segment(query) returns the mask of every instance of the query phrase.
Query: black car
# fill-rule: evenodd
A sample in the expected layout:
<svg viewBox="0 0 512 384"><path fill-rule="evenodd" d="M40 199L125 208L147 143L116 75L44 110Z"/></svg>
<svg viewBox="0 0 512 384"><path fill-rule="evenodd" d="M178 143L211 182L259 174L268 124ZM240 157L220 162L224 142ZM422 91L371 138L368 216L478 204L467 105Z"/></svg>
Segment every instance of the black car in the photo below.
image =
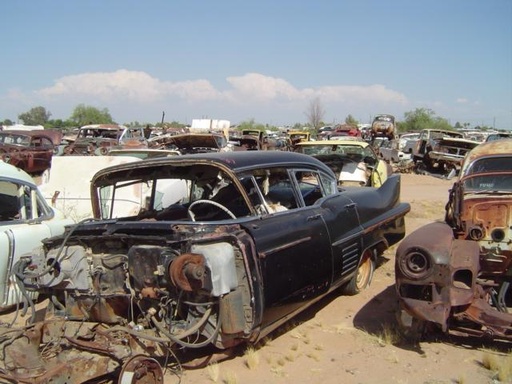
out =
<svg viewBox="0 0 512 384"><path fill-rule="evenodd" d="M209 346L225 349L244 343L255 343L296 314L329 293L338 290L350 294L358 293L370 284L378 255L405 236L404 217L411 207L400 201L400 174L391 175L381 187L338 189L336 176L326 165L311 156L283 151L242 151L188 155L144 160L111 167L97 172L91 183L94 218L70 228L61 236L46 240L41 251L27 256L14 268L24 291L36 290L50 298L46 317L17 332L5 332L0 344L6 358L0 363L12 379L44 376L50 380L65 378L68 383L102 378L106 374L121 376L120 382L133 377L132 383L158 382L166 357L178 351ZM47 351L56 348L60 351L54 359ZM16 358L22 351L25 359ZM135 190L139 199L132 198Z"/></svg>

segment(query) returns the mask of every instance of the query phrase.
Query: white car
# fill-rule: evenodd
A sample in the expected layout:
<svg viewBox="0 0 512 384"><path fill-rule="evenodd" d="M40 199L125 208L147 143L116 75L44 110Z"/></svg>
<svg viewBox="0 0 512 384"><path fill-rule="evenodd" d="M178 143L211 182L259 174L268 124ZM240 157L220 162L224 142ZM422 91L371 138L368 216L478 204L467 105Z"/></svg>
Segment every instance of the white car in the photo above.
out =
<svg viewBox="0 0 512 384"><path fill-rule="evenodd" d="M0 250L1 254L0 263L0 310L6 309L17 304L23 303L28 297L24 297L24 293L18 287L14 273L20 261L20 256L40 246L43 239L62 234L66 225L73 224L73 220L64 218L63 214L48 205L39 190L32 177L25 172L9 164L0 161Z"/></svg>
<svg viewBox="0 0 512 384"><path fill-rule="evenodd" d="M399 145L399 141L395 140L386 140L382 142L379 148L379 154L382 159L389 163L398 163L402 161L406 161L411 160L411 153L405 153L401 150Z"/></svg>

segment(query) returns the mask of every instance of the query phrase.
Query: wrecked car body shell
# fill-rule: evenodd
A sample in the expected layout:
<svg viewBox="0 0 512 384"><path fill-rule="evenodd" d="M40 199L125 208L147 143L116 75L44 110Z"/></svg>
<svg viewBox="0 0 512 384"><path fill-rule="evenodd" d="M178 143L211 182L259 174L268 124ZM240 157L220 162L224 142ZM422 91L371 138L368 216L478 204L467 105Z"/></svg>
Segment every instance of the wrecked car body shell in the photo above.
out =
<svg viewBox="0 0 512 384"><path fill-rule="evenodd" d="M475 141L466 139L446 138L438 140L432 149L428 154L428 156L433 163L437 163L436 166L444 165L445 169L455 169L459 171L465 156L469 151L481 143Z"/></svg>
<svg viewBox="0 0 512 384"><path fill-rule="evenodd" d="M55 146L61 141L62 133L56 130L6 130L0 132L0 159L7 163L15 166L30 174L39 174L49 169L51 166Z"/></svg>
<svg viewBox="0 0 512 384"><path fill-rule="evenodd" d="M427 325L434 324L444 331L459 334L512 340L512 315L508 313L512 262L512 139L481 144L468 153L462 166L459 177L451 189L446 209L445 222L433 223L417 230L403 240L397 250L396 259L396 286L400 304L400 314L399 319L407 331L413 323ZM436 239L435 244L430 239Z"/></svg>
<svg viewBox="0 0 512 384"><path fill-rule="evenodd" d="M2 348L9 357L2 368L4 377L35 382L42 378L56 380L69 377L66 382L71 383L113 375L125 380L141 365L148 381L132 382L159 382L160 366L168 355L182 349L197 349L209 346L225 349L244 343L254 343L325 295L339 288L355 294L367 285L358 285L361 263L372 263L377 255L405 236L405 215L411 206L400 202L400 175L393 175L379 188L357 188L338 190L336 177L327 166L310 156L281 151L235 152L188 155L146 160L113 166L97 172L91 183L94 219L71 227L61 236L46 240L41 251L26 255L17 267L24 289L43 292L50 298L44 319L16 331L0 328ZM117 209L122 188L132 188L138 184L145 186L146 197L129 203L129 209ZM48 349L59 349L59 358L41 365L41 352ZM30 362L17 358L22 348L30 349ZM76 362L72 373L64 361ZM102 368L90 365L97 360Z"/></svg>
<svg viewBox="0 0 512 384"><path fill-rule="evenodd" d="M231 151L232 148L223 134L217 133L182 133L184 134L167 135L163 135L150 140L149 144L151 149L153 148L178 151L181 154L205 153L214 152L220 152Z"/></svg>
<svg viewBox="0 0 512 384"><path fill-rule="evenodd" d="M430 172L447 173L453 171L458 172L465 156L469 151L481 143L473 140L465 139L461 132L448 130L436 129L425 129L420 132L420 135L412 152L413 160L416 166L416 171L421 173L424 169Z"/></svg>
<svg viewBox="0 0 512 384"><path fill-rule="evenodd" d="M127 127L123 125L113 124L91 124L80 127L76 137L70 144L64 146L62 155L82 155L80 156L106 155L110 149L135 148L147 148L148 144L142 127Z"/></svg>
<svg viewBox="0 0 512 384"><path fill-rule="evenodd" d="M381 114L375 116L372 122L370 136L373 141L376 137L386 137L390 140L393 140L395 137L395 116L388 114Z"/></svg>

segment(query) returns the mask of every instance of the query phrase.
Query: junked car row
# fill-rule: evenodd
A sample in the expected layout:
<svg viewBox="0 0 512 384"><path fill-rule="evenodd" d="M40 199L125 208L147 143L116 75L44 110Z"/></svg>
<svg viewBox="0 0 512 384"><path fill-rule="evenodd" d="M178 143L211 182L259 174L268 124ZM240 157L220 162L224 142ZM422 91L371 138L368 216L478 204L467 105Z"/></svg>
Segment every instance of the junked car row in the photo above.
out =
<svg viewBox="0 0 512 384"><path fill-rule="evenodd" d="M48 298L46 308L24 326L0 325L0 377L9 382L58 382L77 383L113 379L134 383L162 383L169 356L187 358L180 352L211 347L221 351L239 345L255 343L318 300L333 293L357 294L370 285L379 255L401 241L396 254L396 290L399 301L398 321L404 334L419 338L427 328L472 335L511 339L511 322L506 312L509 287L511 221L507 209L512 191L509 158L512 152L510 140L482 145L462 155L459 175L449 195L445 223L430 224L405 237L405 217L411 205L400 201L400 178L369 144L363 141L341 140L296 143L296 151L232 151L226 141L217 142L217 150L206 149L205 141L161 138L160 145L172 155L119 162L90 174L90 217L76 222L61 221L30 242L17 236L12 224L49 224L50 219L63 219L60 210L50 207L29 176L8 177L0 193L6 194L4 208L18 203L18 208L5 213L2 242L7 258L2 263L4 308L14 305L32 309L38 297ZM184 141L194 154L177 151L178 143ZM7 183L16 180L23 187L10 187ZM25 242L25 248L16 248L20 241Z"/></svg>

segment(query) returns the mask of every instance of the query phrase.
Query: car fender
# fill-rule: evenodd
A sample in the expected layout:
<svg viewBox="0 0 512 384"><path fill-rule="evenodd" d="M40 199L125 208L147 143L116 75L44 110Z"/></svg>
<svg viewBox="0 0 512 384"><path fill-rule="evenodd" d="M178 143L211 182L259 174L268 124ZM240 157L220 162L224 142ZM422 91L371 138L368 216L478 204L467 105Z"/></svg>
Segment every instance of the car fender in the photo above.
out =
<svg viewBox="0 0 512 384"><path fill-rule="evenodd" d="M466 240L455 239L450 226L442 222L434 222L418 229L405 238L397 249L395 266L396 286L400 307L416 318L427 321L437 323L446 331L448 327L448 319L453 308L471 304L475 296L476 288L476 281L479 269L479 247L477 242Z"/></svg>

